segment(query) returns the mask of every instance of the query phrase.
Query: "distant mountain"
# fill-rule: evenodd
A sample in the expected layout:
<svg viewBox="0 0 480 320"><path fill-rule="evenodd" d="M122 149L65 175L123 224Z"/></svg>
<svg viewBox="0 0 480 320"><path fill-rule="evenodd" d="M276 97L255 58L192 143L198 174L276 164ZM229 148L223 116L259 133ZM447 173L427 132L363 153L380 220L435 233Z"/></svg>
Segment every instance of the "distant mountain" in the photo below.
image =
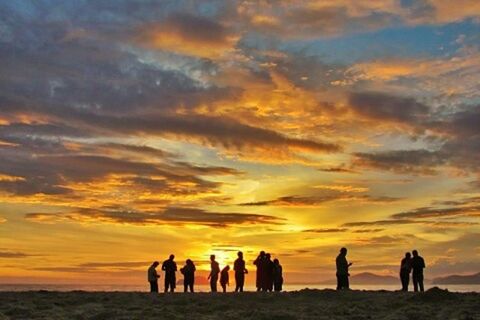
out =
<svg viewBox="0 0 480 320"><path fill-rule="evenodd" d="M350 283L359 284L375 285L376 284L398 284L400 280L398 278L391 276L384 276L371 273L367 272L363 272L365 273L361 273L354 275L353 274L350 278Z"/></svg>
<svg viewBox="0 0 480 320"><path fill-rule="evenodd" d="M434 278L432 281L433 284L441 285L454 284L480 284L480 272L475 274L469 275L450 275L450 276Z"/></svg>
<svg viewBox="0 0 480 320"><path fill-rule="evenodd" d="M392 276L387 276L379 275L367 272L356 274L350 277L350 284L376 285L388 285L397 284L401 281L397 278ZM336 283L336 280L328 280L321 283L323 284L332 284Z"/></svg>

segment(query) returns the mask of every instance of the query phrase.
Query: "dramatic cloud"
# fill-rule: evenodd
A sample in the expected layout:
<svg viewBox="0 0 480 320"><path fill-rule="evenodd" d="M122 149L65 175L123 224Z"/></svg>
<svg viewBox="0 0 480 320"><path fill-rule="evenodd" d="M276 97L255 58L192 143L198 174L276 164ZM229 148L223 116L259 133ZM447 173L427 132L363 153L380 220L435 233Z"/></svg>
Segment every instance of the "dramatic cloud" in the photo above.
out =
<svg viewBox="0 0 480 320"><path fill-rule="evenodd" d="M30 255L20 252L16 252L0 250L0 258L4 259L8 259L13 258L11 259L20 258L25 258L30 256Z"/></svg>
<svg viewBox="0 0 480 320"><path fill-rule="evenodd" d="M392 215L392 218L397 219L410 219L433 218L439 218L455 216L475 216L480 217L480 206L470 206L465 207L460 207L438 208L432 208L430 207L420 208L410 211L403 212Z"/></svg>
<svg viewBox="0 0 480 320"><path fill-rule="evenodd" d="M388 197L375 197L361 194L359 195L355 194L359 191L353 191L353 193L338 191L333 190L317 196L285 196L270 200L253 202L241 203L240 206L267 206L290 207L314 207L323 206L326 202L337 201L368 202L372 203L393 202L399 200L398 198Z"/></svg>
<svg viewBox="0 0 480 320"><path fill-rule="evenodd" d="M343 228L323 228L319 229L308 229L303 231L303 232L310 233L331 233L344 232L348 230L349 229Z"/></svg>
<svg viewBox="0 0 480 320"><path fill-rule="evenodd" d="M232 225L247 224L282 224L282 219L273 216L256 214L208 212L200 209L190 208L182 208L170 207L162 212L141 212L128 210L110 209L97 210L93 209L81 209L67 213L29 213L25 215L26 219L39 222L43 222L69 220L81 222L93 222L98 221L112 223L116 223L146 225L159 225L163 224L176 225L193 224L214 227L227 227Z"/></svg>
<svg viewBox="0 0 480 320"><path fill-rule="evenodd" d="M418 102L414 99L395 96L377 92L360 92L350 94L349 101L352 110L361 115L373 119L371 120L392 121L410 124L418 123L428 115L429 110L428 106Z"/></svg>
<svg viewBox="0 0 480 320"><path fill-rule="evenodd" d="M144 269L152 258L152 243L159 257L175 252L178 257L195 259L203 270L212 251L222 264L230 264L241 249L249 261L262 249L279 257L290 281L313 281L310 266L321 266L318 280L329 276L331 262L341 245L351 247L351 259L389 275L400 254L414 246L425 251L428 263L443 272L437 261L461 265L464 271L478 269L480 261L470 253L478 253L473 240L479 229L480 95L479 3L473 0L383 1L330 0L320 1L196 1L185 0L137 1L36 1L0 1L0 213L0 243L6 243L0 255L16 263L0 266L0 279L29 273L29 280L58 279L62 272L70 272L68 279L103 281L102 274L115 273L120 281L144 281ZM27 252L51 252L51 256L40 258ZM118 259L119 254L128 254L129 259Z"/></svg>
<svg viewBox="0 0 480 320"><path fill-rule="evenodd" d="M425 150L419 149L421 150L400 150L371 153L358 153L354 154L355 158L353 163L356 166L367 168L385 170L401 173L420 174L434 174L436 167L447 163L448 159L447 155L440 152Z"/></svg>
<svg viewBox="0 0 480 320"><path fill-rule="evenodd" d="M182 13L171 14L165 21L158 24L152 24L141 27L139 41L147 46L172 51L177 53L207 58L216 58L233 49L238 37L224 26L216 21L205 18L205 17Z"/></svg>

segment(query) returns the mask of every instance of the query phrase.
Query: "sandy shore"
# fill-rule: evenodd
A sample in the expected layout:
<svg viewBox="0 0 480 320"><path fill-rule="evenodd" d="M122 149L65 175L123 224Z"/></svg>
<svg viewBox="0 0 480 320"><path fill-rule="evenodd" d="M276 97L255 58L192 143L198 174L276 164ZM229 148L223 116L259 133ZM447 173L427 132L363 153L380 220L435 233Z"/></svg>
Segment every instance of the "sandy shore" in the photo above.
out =
<svg viewBox="0 0 480 320"><path fill-rule="evenodd" d="M209 294L205 293L193 294L162 294L154 296L148 293L124 292L49 292L45 291L25 292L0 292L0 319L165 319L273 319L277 320L294 319L462 319L480 319L480 293L454 293L434 288L422 294L380 291L361 291L339 292L331 290L304 290L296 292L263 294L264 293L222 294Z"/></svg>

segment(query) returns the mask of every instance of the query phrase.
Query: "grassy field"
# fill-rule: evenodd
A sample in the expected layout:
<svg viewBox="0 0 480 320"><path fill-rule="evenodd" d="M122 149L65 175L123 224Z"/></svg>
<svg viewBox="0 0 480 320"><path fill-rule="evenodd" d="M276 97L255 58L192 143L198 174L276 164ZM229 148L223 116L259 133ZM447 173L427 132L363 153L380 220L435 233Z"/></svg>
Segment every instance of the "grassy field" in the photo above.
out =
<svg viewBox="0 0 480 320"><path fill-rule="evenodd" d="M188 294L184 293L152 295L147 293L127 292L49 292L45 291L27 292L0 292L0 319L164 319L273 319L277 320L294 319L446 319L480 319L480 293L454 293L434 288L422 294L380 291L358 291L338 292L331 290L306 290L284 293L244 293L210 294L206 293Z"/></svg>

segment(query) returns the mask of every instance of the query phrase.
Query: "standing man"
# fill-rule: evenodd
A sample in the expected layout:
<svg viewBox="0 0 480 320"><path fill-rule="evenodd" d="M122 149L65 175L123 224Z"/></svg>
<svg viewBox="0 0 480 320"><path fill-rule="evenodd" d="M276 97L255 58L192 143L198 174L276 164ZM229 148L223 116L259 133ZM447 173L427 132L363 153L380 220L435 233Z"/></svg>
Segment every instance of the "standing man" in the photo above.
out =
<svg viewBox="0 0 480 320"><path fill-rule="evenodd" d="M187 259L186 262L185 266L180 269L181 272L184 276L184 292L188 292L188 289L190 289L190 292L194 293L194 284L195 274L196 268L193 261L191 259Z"/></svg>
<svg viewBox="0 0 480 320"><path fill-rule="evenodd" d="M154 293L158 293L158 278L160 277L157 273L156 268L159 264L158 260L152 263L152 264L148 269L148 280L150 284L150 292Z"/></svg>
<svg viewBox="0 0 480 320"><path fill-rule="evenodd" d="M254 262L254 264L257 268L256 273L256 285L257 291L261 291L264 286L263 269L265 257L265 252L261 251L258 256Z"/></svg>
<svg viewBox="0 0 480 320"><path fill-rule="evenodd" d="M337 281L337 290L341 290L344 289L348 290L349 288L349 267L353 264L348 262L346 258L347 253L347 249L343 247L344 248L341 248L340 252L336 259L336 265L337 273L336 271Z"/></svg>
<svg viewBox="0 0 480 320"><path fill-rule="evenodd" d="M162 270L165 271L165 286L164 291L165 293L169 291L170 288L170 292L174 292L176 285L176 276L175 272L177 271L177 267L176 262L174 262L175 255L171 254L168 259L163 262L162 266Z"/></svg>
<svg viewBox="0 0 480 320"><path fill-rule="evenodd" d="M239 251L237 254L238 258L235 260L234 265L235 279L236 285L235 292L243 292L243 289L245 281L245 276L248 272L248 271L245 266L245 262L243 258L243 252Z"/></svg>
<svg viewBox="0 0 480 320"><path fill-rule="evenodd" d="M211 255L210 257L211 265L211 271L208 277L208 278L210 281L211 292L217 292L217 286L218 276L220 272L220 268L218 262L215 261L215 255Z"/></svg>
<svg viewBox="0 0 480 320"><path fill-rule="evenodd" d="M406 252L405 257L401 260L400 273L400 277L402 285L402 291L408 291L408 287L410 278L411 266L411 256L410 252Z"/></svg>
<svg viewBox="0 0 480 320"><path fill-rule="evenodd" d="M263 286L262 290L271 292L273 290L273 286L274 278L273 280L274 272L274 264L272 260L271 261L271 257L270 253L266 253L264 261L263 272Z"/></svg>
<svg viewBox="0 0 480 320"><path fill-rule="evenodd" d="M283 279L283 271L278 259L274 259L273 261L274 267L274 273L273 277L274 283L273 281L274 291L278 292L281 291L282 291Z"/></svg>
<svg viewBox="0 0 480 320"><path fill-rule="evenodd" d="M419 287L422 293L424 290L424 285L423 283L424 279L423 270L426 266L425 265L424 259L420 256L418 255L418 251L413 249L412 253L413 257L411 260L411 266L413 271L412 276L412 278L414 286L414 291L417 292Z"/></svg>

